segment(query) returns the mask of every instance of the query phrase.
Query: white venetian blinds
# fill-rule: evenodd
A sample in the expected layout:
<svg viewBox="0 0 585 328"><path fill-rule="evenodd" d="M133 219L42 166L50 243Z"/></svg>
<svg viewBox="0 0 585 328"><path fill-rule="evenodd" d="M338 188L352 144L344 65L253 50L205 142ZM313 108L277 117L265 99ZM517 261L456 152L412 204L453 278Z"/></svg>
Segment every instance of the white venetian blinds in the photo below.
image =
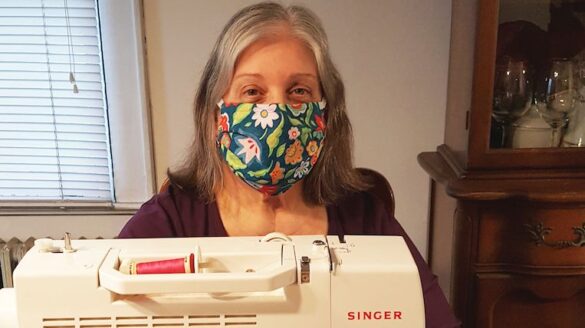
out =
<svg viewBox="0 0 585 328"><path fill-rule="evenodd" d="M98 21L96 0L0 0L0 200L113 201L110 152Z"/></svg>

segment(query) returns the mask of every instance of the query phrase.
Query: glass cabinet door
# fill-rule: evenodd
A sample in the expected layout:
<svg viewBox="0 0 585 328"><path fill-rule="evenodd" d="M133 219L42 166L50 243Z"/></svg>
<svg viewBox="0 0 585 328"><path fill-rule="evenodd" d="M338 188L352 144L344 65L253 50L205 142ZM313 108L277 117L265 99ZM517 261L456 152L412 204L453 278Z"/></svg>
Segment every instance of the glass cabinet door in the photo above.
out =
<svg viewBox="0 0 585 328"><path fill-rule="evenodd" d="M473 73L471 107L453 111L457 122L464 121L467 140L466 148L457 148L451 157L464 159L462 167L470 170L535 170L562 169L577 169L582 173L585 163L585 0L477 0L477 16L474 38ZM454 125L455 129L460 129L459 125ZM454 146L460 145L451 141Z"/></svg>
<svg viewBox="0 0 585 328"><path fill-rule="evenodd" d="M489 142L490 149L581 147L585 146L585 0L500 0L497 15L497 37L494 67Z"/></svg>

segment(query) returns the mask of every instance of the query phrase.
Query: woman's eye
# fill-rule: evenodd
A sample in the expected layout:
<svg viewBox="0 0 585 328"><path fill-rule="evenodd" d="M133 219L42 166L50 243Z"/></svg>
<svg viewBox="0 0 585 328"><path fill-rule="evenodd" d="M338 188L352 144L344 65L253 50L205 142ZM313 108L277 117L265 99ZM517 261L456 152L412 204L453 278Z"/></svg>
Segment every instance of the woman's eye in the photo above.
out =
<svg viewBox="0 0 585 328"><path fill-rule="evenodd" d="M292 94L296 95L301 96L309 95L310 93L307 89L301 88L296 88L292 90Z"/></svg>
<svg viewBox="0 0 585 328"><path fill-rule="evenodd" d="M247 96L248 96L252 97L257 96L259 95L259 91L256 89L248 89L244 91L244 95Z"/></svg>

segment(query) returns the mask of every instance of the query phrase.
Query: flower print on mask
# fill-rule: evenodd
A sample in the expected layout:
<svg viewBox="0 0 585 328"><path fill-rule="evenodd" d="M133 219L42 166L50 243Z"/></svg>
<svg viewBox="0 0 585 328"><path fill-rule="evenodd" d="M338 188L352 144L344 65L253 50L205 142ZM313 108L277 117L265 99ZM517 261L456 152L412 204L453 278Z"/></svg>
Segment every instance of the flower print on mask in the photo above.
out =
<svg viewBox="0 0 585 328"><path fill-rule="evenodd" d="M231 138L228 133L223 133L220 138L220 142L221 146L225 148L229 148L231 144Z"/></svg>
<svg viewBox="0 0 585 328"><path fill-rule="evenodd" d="M278 186L268 185L261 185L257 190L262 193L270 195L274 195L275 194L279 191L279 187Z"/></svg>
<svg viewBox="0 0 585 328"><path fill-rule="evenodd" d="M300 133L299 129L296 127L292 127L288 130L288 134L289 140L295 140L299 137Z"/></svg>
<svg viewBox="0 0 585 328"><path fill-rule="evenodd" d="M295 117L297 117L305 113L308 107L307 103L298 103L296 104L291 104L287 105L287 107Z"/></svg>
<svg viewBox="0 0 585 328"><path fill-rule="evenodd" d="M221 114L219 119L218 126L219 131L225 132L229 131L229 117L226 113L222 113L224 114Z"/></svg>
<svg viewBox="0 0 585 328"><path fill-rule="evenodd" d="M315 154L311 156L311 165L314 166L315 166L318 159L320 155L320 154L323 147L321 146L323 145L319 146L317 152Z"/></svg>
<svg viewBox="0 0 585 328"><path fill-rule="evenodd" d="M225 163L236 176L257 191L270 195L276 195L286 192L296 183L308 175L316 164L325 138L323 131L325 124L322 118L325 110L324 101L319 103L315 102L298 104L219 103L220 113L217 130L217 140L218 150Z"/></svg>
<svg viewBox="0 0 585 328"><path fill-rule="evenodd" d="M308 161L304 161L302 162L301 162L300 166L296 168L295 172L293 177L299 179L303 178L305 175L309 173L310 169L310 162Z"/></svg>
<svg viewBox="0 0 585 328"><path fill-rule="evenodd" d="M316 125L317 123L317 129L316 127L315 131L319 131L324 132L325 130L325 124L323 119L322 116L318 115L315 115L314 118Z"/></svg>
<svg viewBox="0 0 585 328"><path fill-rule="evenodd" d="M303 148L301 144L300 140L297 139L286 151L285 160L285 164L295 164L301 161L302 159Z"/></svg>
<svg viewBox="0 0 585 328"><path fill-rule="evenodd" d="M252 118L255 122L254 126L261 125L262 129L266 129L266 127L273 127L273 121L279 118L279 116L276 112L277 104L258 104L253 108L254 114Z"/></svg>
<svg viewBox="0 0 585 328"><path fill-rule="evenodd" d="M277 184L284 176L284 172L282 168L280 166L280 162L276 162L276 164L271 173L270 174L272 184Z"/></svg>
<svg viewBox="0 0 585 328"><path fill-rule="evenodd" d="M238 151L237 155L245 154L244 163L247 164L251 161L251 159L255 157L259 162L261 159L261 151L256 142L253 138L248 137L244 138L237 139L237 142L243 147Z"/></svg>
<svg viewBox="0 0 585 328"><path fill-rule="evenodd" d="M316 154L319 148L319 147L316 141L315 140L311 140L306 147L307 152L309 156L312 156Z"/></svg>

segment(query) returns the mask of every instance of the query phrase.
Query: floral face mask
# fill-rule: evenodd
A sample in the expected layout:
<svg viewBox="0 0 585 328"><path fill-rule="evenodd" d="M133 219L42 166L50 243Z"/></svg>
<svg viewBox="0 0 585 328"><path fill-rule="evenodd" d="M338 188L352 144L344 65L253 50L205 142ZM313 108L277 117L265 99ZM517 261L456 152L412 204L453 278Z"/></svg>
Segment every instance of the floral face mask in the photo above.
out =
<svg viewBox="0 0 585 328"><path fill-rule="evenodd" d="M295 104L282 104L226 103L222 101L218 105L220 109L220 115L217 138L219 151L227 164L234 174L256 190L271 195L277 195L285 192L295 183L299 181L310 172L317 162L322 146L325 135L325 125L323 115L326 105L325 101Z"/></svg>

